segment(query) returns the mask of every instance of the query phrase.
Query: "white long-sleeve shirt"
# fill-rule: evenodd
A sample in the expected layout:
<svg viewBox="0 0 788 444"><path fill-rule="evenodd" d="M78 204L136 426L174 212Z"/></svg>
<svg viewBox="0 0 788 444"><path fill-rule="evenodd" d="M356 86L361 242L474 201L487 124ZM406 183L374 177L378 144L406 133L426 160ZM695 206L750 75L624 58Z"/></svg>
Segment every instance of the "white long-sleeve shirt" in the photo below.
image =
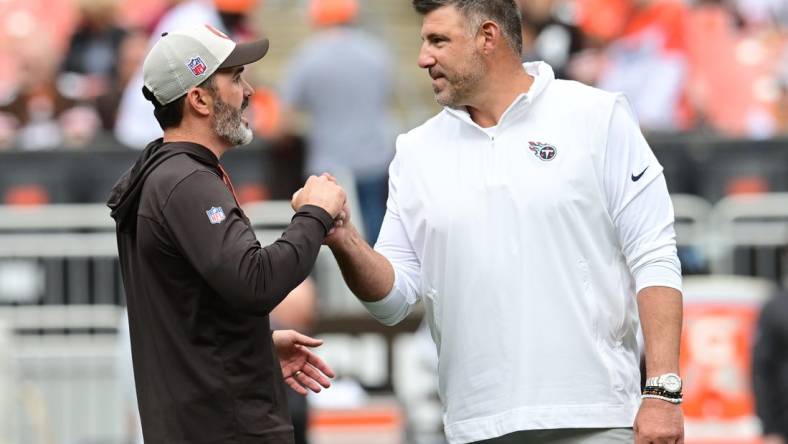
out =
<svg viewBox="0 0 788 444"><path fill-rule="evenodd" d="M494 128L480 128L465 110L447 108L425 124L398 138L396 156L390 167L390 187L387 213L375 248L391 262L395 271L395 286L383 300L365 305L384 324L393 324L404 318L415 303L422 299L439 356L439 393L443 402L446 435L452 444L492 438L519 430L600 427L632 427L639 403L639 356L636 336L639 326L635 293L648 286L681 287L680 265L676 255L673 213L662 170L640 131L636 120L623 95L608 93L573 82L555 80L551 68L542 62L523 65L536 80L528 92L515 99Z"/></svg>

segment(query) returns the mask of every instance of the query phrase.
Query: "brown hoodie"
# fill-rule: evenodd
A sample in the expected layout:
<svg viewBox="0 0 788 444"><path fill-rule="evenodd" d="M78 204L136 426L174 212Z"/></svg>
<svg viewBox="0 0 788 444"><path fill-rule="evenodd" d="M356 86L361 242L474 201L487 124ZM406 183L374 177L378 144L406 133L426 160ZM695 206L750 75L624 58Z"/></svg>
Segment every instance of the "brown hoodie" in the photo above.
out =
<svg viewBox="0 0 788 444"><path fill-rule="evenodd" d="M320 207L306 206L297 212L279 240L263 248L256 239L253 230L224 181L217 157L204 146L187 142L165 143L160 139L147 146L136 163L114 186L108 204L116 221L119 253L128 308L135 379L144 438L148 443L293 443L292 425L287 412L283 380L271 336L268 314L289 292L305 279L313 266L321 244L332 223L332 217Z"/></svg>

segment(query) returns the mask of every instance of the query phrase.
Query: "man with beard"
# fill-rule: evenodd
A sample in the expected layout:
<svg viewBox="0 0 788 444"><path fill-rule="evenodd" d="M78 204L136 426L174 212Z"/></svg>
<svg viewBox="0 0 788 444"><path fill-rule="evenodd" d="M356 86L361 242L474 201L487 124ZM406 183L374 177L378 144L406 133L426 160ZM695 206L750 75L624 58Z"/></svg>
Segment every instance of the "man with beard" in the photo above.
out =
<svg viewBox="0 0 788 444"><path fill-rule="evenodd" d="M428 71L441 113L397 140L397 153L391 165L387 213L374 250L364 242L347 217L327 239L348 285L376 318L389 326L402 320L421 298L438 352L439 393L443 403L445 433L451 444L469 443L682 443L683 431L678 355L682 316L681 274L676 252L672 209L661 167L648 146L624 97L573 82L554 79L552 68L543 62L521 64L520 18L514 0L412 0L423 21L419 65ZM641 393L637 336L641 321L645 342L648 384Z"/></svg>
<svg viewBox="0 0 788 444"><path fill-rule="evenodd" d="M287 413L284 382L303 394L329 386L330 367L307 349L321 342L292 331L270 331L268 314L292 290L306 278L313 265L322 242L345 204L345 192L328 176L310 177L292 203L297 212L280 239L262 249L237 200L230 180L218 160L233 146L248 144L253 135L243 114L253 90L242 76L244 65L260 60L269 48L267 39L239 45L207 24L164 34L145 59L143 95L155 105L154 113L165 135L147 146L134 166L115 185L108 204L116 221L120 261L127 298L133 365L144 441L154 443L256 443L293 444L293 428Z"/></svg>

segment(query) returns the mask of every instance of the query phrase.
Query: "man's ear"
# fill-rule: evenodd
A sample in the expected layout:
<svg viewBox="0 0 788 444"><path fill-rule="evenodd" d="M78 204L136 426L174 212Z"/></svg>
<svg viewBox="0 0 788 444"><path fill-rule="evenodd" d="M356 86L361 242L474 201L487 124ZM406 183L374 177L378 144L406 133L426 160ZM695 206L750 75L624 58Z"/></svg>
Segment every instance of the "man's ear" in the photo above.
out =
<svg viewBox="0 0 788 444"><path fill-rule="evenodd" d="M206 116L210 115L213 105L213 98L205 88L194 87L187 92L186 99L187 104L195 114L202 116Z"/></svg>
<svg viewBox="0 0 788 444"><path fill-rule="evenodd" d="M477 41L480 45L480 49L483 54L489 54L493 52L502 41L502 36L500 28L497 23L488 20L482 23L477 34Z"/></svg>

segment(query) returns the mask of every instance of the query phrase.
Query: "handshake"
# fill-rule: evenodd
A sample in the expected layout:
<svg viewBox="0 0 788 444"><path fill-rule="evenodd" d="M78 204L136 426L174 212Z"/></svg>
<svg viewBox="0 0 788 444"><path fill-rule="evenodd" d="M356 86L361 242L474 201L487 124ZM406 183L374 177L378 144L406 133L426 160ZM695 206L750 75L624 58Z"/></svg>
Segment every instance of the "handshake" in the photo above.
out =
<svg viewBox="0 0 788 444"><path fill-rule="evenodd" d="M303 205L313 205L322 208L334 218L334 226L329 233L329 235L333 234L336 229L340 228L349 222L350 215L346 193L343 188L339 185L334 177L327 173L325 173L320 176L310 176L302 188L295 192L292 197L291 204L292 208L297 212Z"/></svg>

